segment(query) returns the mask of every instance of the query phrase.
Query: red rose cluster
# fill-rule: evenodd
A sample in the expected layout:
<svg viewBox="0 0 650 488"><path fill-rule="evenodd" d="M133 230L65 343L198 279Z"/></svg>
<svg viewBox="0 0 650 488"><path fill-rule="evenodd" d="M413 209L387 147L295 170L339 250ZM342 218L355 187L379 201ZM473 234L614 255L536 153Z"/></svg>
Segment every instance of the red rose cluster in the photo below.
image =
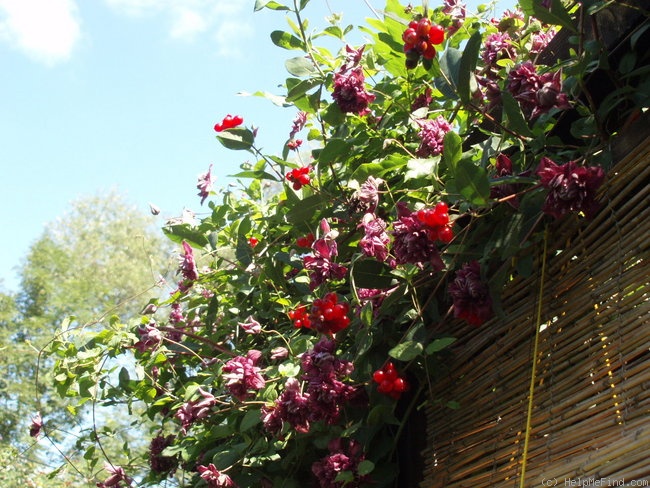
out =
<svg viewBox="0 0 650 488"><path fill-rule="evenodd" d="M445 202L438 202L434 208L427 208L419 210L416 214L418 220L425 226L427 234L430 240L434 241L437 240L448 244L454 237L452 228L449 222L448 207Z"/></svg>
<svg viewBox="0 0 650 488"><path fill-rule="evenodd" d="M444 40L444 31L439 25L432 25L430 19L423 18L418 21L412 21L404 32L402 38L405 44L404 51L406 54L406 69L414 69L417 65L421 56L426 60L432 60L436 55L435 45L441 44Z"/></svg>
<svg viewBox="0 0 650 488"><path fill-rule="evenodd" d="M388 362L382 369L376 370L373 374L373 381L378 384L377 391L383 394L388 395L395 399L398 399L402 393L408 390L409 386L406 380L398 374L392 362Z"/></svg>
<svg viewBox="0 0 650 488"><path fill-rule="evenodd" d="M286 179L291 182L292 182L294 190L300 190L303 185L308 185L310 182L309 173L310 169L309 165L304 167L294 169L286 174Z"/></svg>
<svg viewBox="0 0 650 488"><path fill-rule="evenodd" d="M234 128L242 124L244 119L238 115L233 116L229 114L224 117L224 119L219 123L215 124L214 129L217 132L221 132L224 130Z"/></svg>
<svg viewBox="0 0 650 488"><path fill-rule="evenodd" d="M349 311L349 303L338 303L338 297L336 293L330 292L320 299L315 300L312 305L311 313L309 317L313 328L324 334L332 335L346 328L351 321L347 315Z"/></svg>

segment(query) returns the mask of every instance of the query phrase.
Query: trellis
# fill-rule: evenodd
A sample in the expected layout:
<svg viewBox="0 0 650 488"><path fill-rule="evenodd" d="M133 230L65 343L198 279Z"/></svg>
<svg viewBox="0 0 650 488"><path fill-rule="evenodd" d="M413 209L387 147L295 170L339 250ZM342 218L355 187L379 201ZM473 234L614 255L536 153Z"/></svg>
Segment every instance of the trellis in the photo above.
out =
<svg viewBox="0 0 650 488"><path fill-rule="evenodd" d="M503 315L476 329L458 324L454 334L458 337L447 375L435 384L427 414L429 447L424 451L425 469L421 488L552 486L579 486L575 483L599 480L614 486L650 478L650 271L648 267L650 242L650 185L650 137L646 137L618 148L617 153L628 152L612 169L600 193L601 211L591 222L569 217L548 230L549 245L543 284L541 250L532 276L511 282L503 296ZM536 364L530 424L527 415L533 360ZM542 301L537 356L533 356L540 296ZM460 403L455 411L444 405L451 399ZM524 484L520 484L524 457L526 461ZM527 425L530 440L524 456Z"/></svg>

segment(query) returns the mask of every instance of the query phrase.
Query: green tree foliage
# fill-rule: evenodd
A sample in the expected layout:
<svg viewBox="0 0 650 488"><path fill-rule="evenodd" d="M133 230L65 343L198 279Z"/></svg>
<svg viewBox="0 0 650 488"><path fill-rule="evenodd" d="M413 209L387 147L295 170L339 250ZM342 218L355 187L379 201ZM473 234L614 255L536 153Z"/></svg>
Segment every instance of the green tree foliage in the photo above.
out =
<svg viewBox="0 0 650 488"><path fill-rule="evenodd" d="M20 269L20 287L17 293L0 293L0 445L3 459L15 457L14 462L27 466L30 473L52 471L52 453L57 451L48 442L70 444L87 417L83 415L74 416L68 401L52 393L51 386L53 380L40 353L66 318L74 312L76 318L67 324L69 328L91 326L109 309L127 319L137 314L148 300L161 294L160 283L169 266L170 249L155 226L153 217L138 210L116 191L111 193L83 198L73 203L67 213L57 220L47 225L42 235L31 246ZM30 420L38 411L50 426L47 439L40 438L41 449L29 435ZM22 471L0 472L0 486L24 486L16 481Z"/></svg>

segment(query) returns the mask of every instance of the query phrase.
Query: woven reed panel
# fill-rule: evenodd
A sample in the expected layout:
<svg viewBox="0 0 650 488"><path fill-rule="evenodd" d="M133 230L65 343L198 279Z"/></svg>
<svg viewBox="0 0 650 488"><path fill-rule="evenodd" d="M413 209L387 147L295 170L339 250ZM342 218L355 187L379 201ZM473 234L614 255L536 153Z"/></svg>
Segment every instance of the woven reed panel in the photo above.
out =
<svg viewBox="0 0 650 488"><path fill-rule="evenodd" d="M542 487L542 481L557 480L558 487L579 479L609 479L615 482L650 479L650 274L648 265L650 241L650 138L644 138L613 168L600 194L602 210L590 223L569 216L550 230L548 259L545 277L532 417L525 482L525 487ZM428 448L424 451L425 471L421 488L486 487L519 487L540 285L541 259L534 277L511 282L503 295L504 318L494 319L477 329L458 324L453 335L458 337L447 373L435 385L427 412ZM461 403L456 411L443 406L451 399Z"/></svg>

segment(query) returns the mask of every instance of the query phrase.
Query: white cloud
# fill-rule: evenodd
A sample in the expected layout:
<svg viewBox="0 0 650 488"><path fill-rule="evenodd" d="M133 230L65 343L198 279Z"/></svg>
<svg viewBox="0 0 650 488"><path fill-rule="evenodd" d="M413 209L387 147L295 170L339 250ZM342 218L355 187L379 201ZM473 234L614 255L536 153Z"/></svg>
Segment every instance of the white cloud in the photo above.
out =
<svg viewBox="0 0 650 488"><path fill-rule="evenodd" d="M0 40L25 53L36 61L51 65L68 60L81 35L81 31L77 5L74 0L0 0Z"/></svg>
<svg viewBox="0 0 650 488"><path fill-rule="evenodd" d="M238 54L231 39L236 39L240 42L245 39L252 37L253 31L251 23L244 13L250 5L246 2L239 0L105 0L108 6L123 14L138 17L157 15L162 15L168 18L170 36L175 39L189 41L193 40L199 35L211 32L216 43L216 52L223 56L230 56ZM251 11L249 7L245 12Z"/></svg>

